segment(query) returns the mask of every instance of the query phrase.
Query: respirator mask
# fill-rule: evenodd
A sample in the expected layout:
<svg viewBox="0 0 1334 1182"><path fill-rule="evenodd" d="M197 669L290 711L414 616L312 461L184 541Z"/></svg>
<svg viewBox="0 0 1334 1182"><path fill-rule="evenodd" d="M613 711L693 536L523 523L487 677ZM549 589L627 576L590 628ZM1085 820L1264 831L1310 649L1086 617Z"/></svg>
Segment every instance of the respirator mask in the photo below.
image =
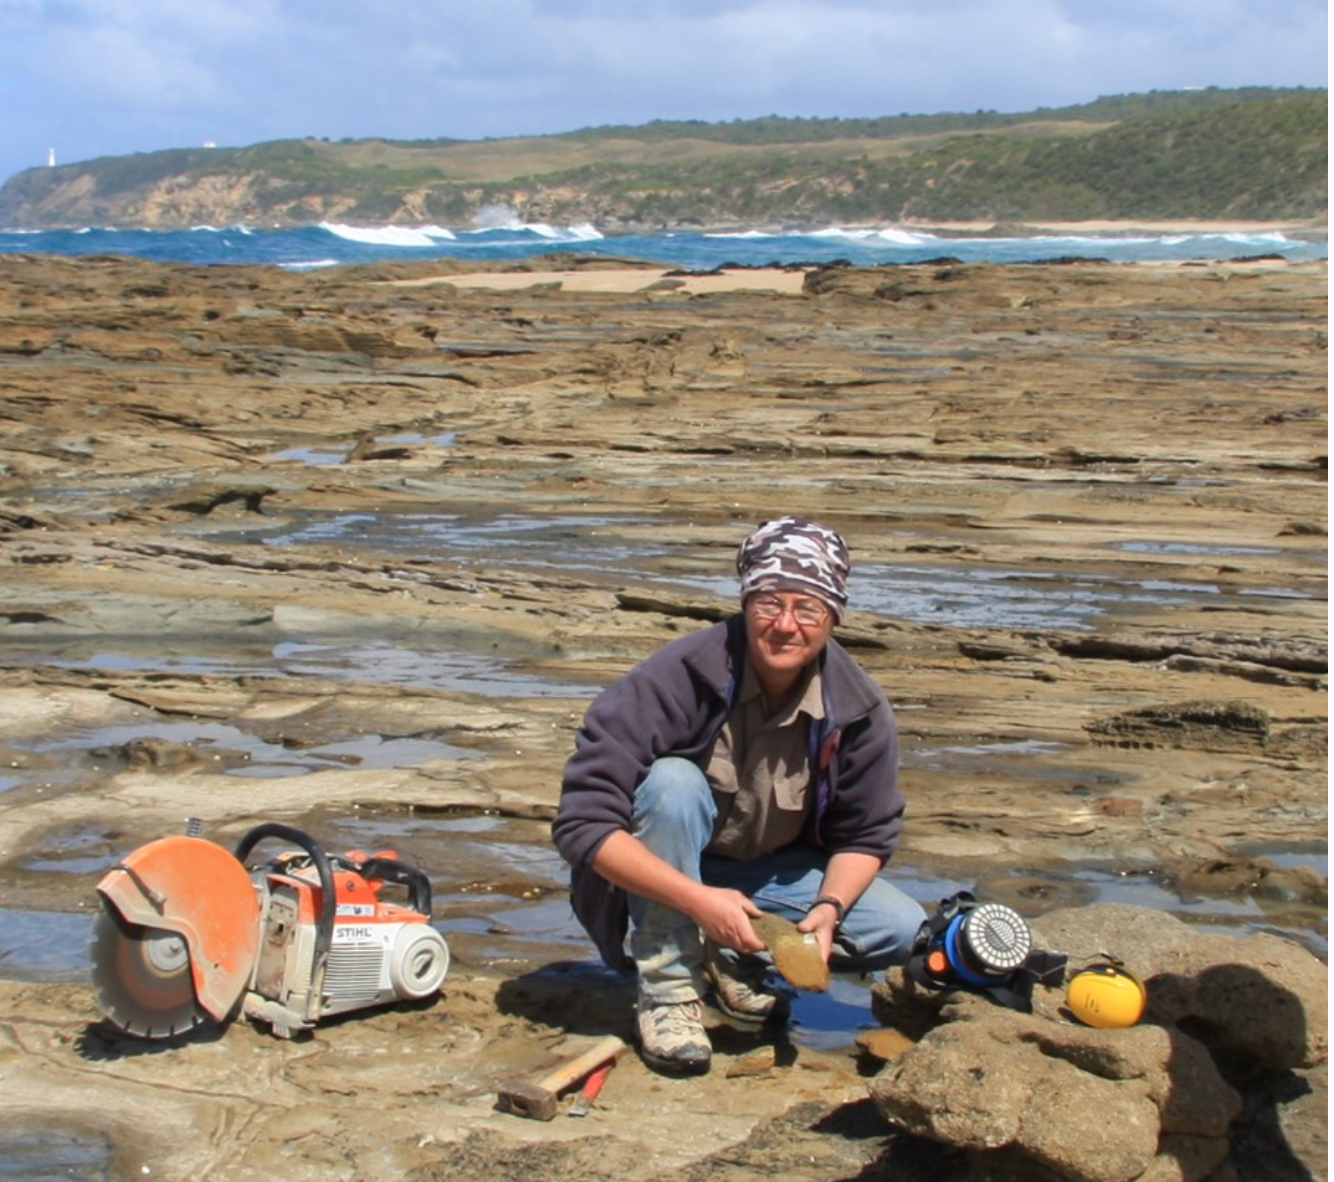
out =
<svg viewBox="0 0 1334 1182"><path fill-rule="evenodd" d="M1067 959L1064 954L1033 949L1032 933L1025 919L1010 907L994 902L980 903L966 890L942 901L936 913L923 923L915 937L907 967L908 974L919 984L934 990L963 989L986 993L1001 1004L1026 1012L1031 1011L1032 986L1037 982L1058 983L1063 977Z"/></svg>

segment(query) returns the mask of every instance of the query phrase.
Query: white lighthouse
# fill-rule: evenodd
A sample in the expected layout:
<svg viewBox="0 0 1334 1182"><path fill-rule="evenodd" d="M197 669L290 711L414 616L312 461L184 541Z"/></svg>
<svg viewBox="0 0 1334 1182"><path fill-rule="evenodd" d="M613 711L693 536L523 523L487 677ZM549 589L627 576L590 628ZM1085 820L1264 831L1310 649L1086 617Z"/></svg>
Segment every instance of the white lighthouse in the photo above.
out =
<svg viewBox="0 0 1334 1182"><path fill-rule="evenodd" d="M56 163L56 153L54 147L48 149L47 162L48 167L55 167Z"/></svg>

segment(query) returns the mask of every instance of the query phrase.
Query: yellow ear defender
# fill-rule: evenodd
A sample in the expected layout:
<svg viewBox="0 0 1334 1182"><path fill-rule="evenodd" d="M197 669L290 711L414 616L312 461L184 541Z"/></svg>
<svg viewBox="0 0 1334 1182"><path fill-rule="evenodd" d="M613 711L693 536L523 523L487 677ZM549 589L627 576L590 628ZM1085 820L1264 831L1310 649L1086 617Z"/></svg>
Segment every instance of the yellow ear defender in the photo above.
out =
<svg viewBox="0 0 1334 1182"><path fill-rule="evenodd" d="M1080 1022L1099 1029L1125 1028L1135 1025L1143 1015L1147 999L1146 990L1138 978L1117 963L1098 963L1083 969L1073 975L1067 987L1066 1001L1069 1011Z"/></svg>

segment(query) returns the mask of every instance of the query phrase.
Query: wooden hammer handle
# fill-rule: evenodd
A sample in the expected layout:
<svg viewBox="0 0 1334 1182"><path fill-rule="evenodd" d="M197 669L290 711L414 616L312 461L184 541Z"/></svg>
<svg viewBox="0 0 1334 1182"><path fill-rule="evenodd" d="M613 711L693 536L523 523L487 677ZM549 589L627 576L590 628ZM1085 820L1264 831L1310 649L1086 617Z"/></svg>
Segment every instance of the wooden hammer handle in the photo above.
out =
<svg viewBox="0 0 1334 1182"><path fill-rule="evenodd" d="M556 1094L577 1082L601 1065L616 1058L627 1046L618 1036L607 1036L581 1054L556 1068L536 1081L536 1087Z"/></svg>

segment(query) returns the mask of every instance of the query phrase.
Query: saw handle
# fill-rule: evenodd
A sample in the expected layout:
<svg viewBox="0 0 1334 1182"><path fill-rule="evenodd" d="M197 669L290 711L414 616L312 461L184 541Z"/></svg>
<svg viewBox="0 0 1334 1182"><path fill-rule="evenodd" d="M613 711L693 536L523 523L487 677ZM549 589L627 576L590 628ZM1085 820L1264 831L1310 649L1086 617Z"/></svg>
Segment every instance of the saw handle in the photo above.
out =
<svg viewBox="0 0 1334 1182"><path fill-rule="evenodd" d="M308 854L317 873L321 890L321 910L317 925L312 970L312 1004L318 1004L322 994L324 973L330 953L336 908L336 889L330 860L319 843L304 832L278 822L268 822L255 827L242 838L235 848L234 855L244 866L246 858L263 839L276 838L298 846Z"/></svg>
<svg viewBox="0 0 1334 1182"><path fill-rule="evenodd" d="M432 902L430 881L426 874L417 867L405 864L395 858L373 855L361 862L346 860L349 867L369 879L373 879L408 888L411 909L427 916L431 915Z"/></svg>

